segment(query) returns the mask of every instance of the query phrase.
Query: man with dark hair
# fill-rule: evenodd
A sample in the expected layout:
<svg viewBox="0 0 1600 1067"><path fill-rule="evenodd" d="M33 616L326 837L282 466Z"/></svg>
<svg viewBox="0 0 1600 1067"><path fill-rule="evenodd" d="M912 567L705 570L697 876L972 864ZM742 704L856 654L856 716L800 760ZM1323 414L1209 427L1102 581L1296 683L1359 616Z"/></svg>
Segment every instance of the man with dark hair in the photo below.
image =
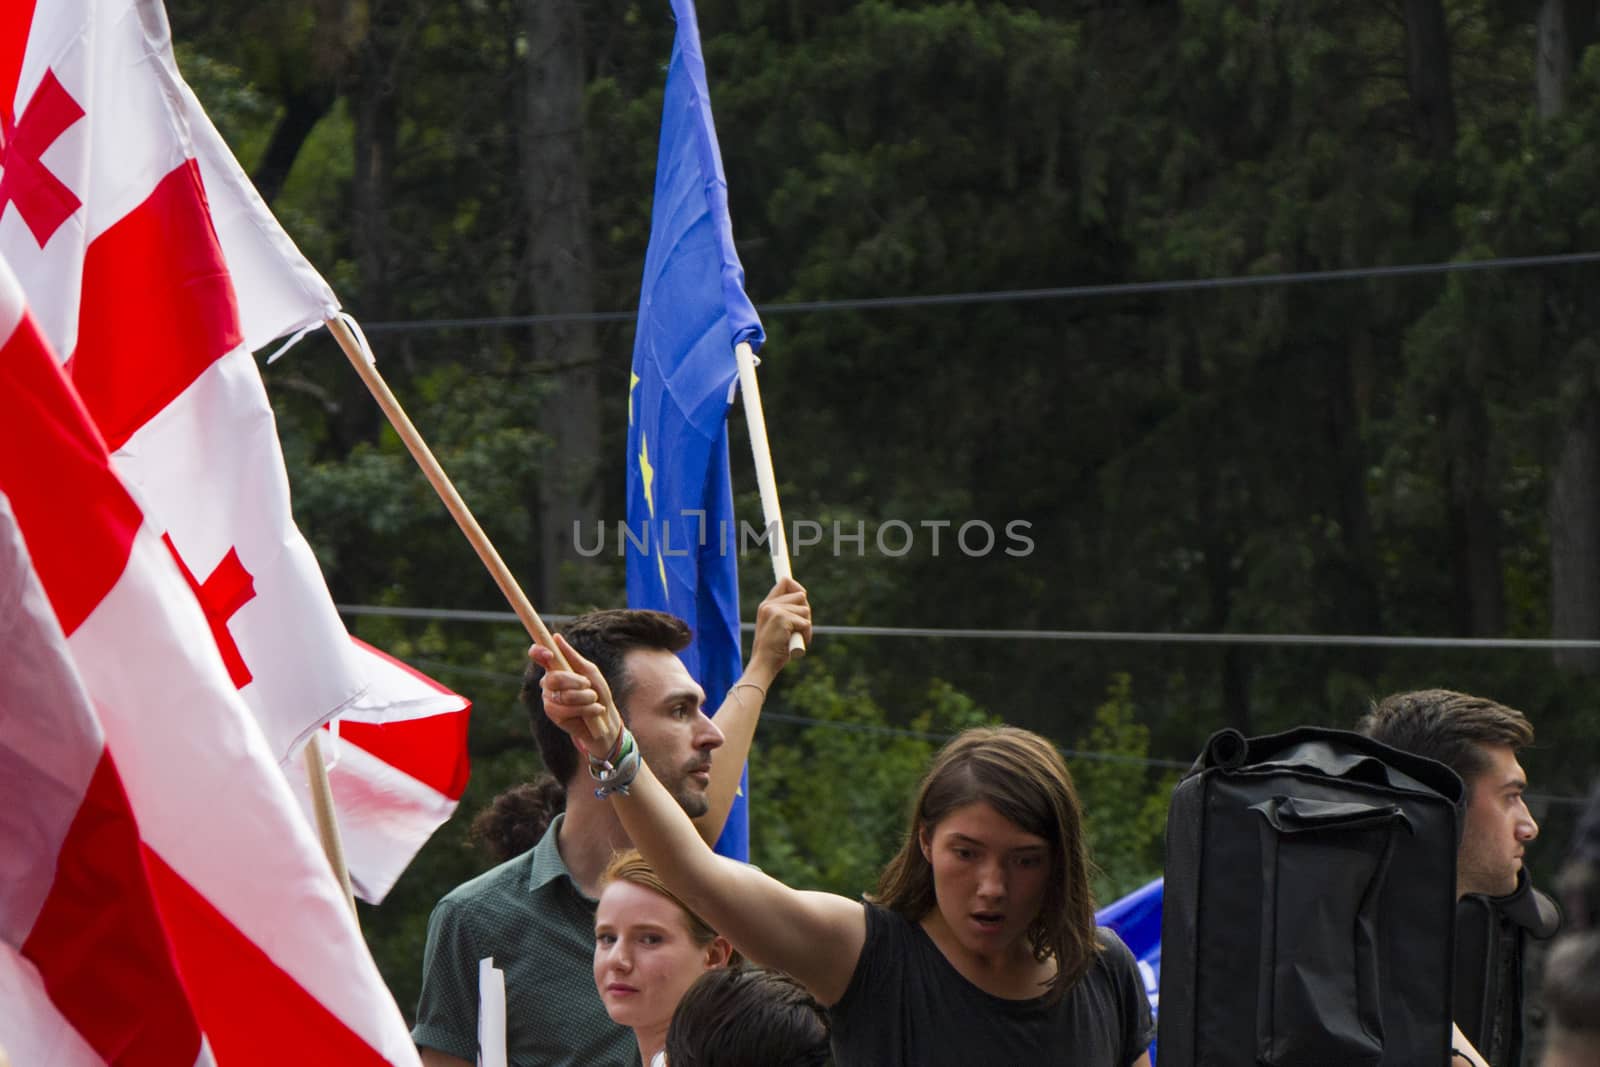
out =
<svg viewBox="0 0 1600 1067"><path fill-rule="evenodd" d="M688 752L675 752L671 759L686 762L681 767L650 756L666 757L667 740L659 737L659 727L681 721L675 714L664 720L647 716L634 727L633 696L646 692L645 704L695 702L699 688L674 654L686 648L692 639L688 625L676 617L659 611L622 609L593 612L578 618L562 631L573 647L597 664L608 681L615 678L620 690L615 697L637 740L646 760L693 819L705 815L712 805L705 783L694 776L710 767L710 751L723 743L710 733L717 728L707 719ZM571 740L542 713L539 681L545 672L531 660L526 670L520 698L530 715L534 736L547 771L559 782L570 783L583 757ZM770 679L757 683L741 679L740 685L764 690ZM598 659L589 656L586 649L593 650Z"/></svg>
<svg viewBox="0 0 1600 1067"><path fill-rule="evenodd" d="M551 726L541 708L540 667L530 664L522 692L545 768L565 789L565 812L529 812L528 805L561 793L549 788L523 792L514 809L521 838L512 846L481 825L494 850L513 858L445 895L430 917L416 1024L412 1032L426 1067L470 1065L478 1051L478 961L491 957L506 981L507 1056L512 1067L634 1063L638 1053L631 1030L612 1023L595 991L592 968L597 880L613 852L632 845L608 802L596 797L590 762L563 731ZM683 620L655 611L612 610L587 613L564 628L566 639L601 668L644 761L691 817L708 843L716 841L733 802L767 689L788 661L788 638L797 632L809 643L812 625L805 590L786 578L769 593L758 612L750 661L713 719L701 710L706 696L676 655L692 637ZM528 830L547 826L526 852Z"/></svg>
<svg viewBox="0 0 1600 1067"><path fill-rule="evenodd" d="M1538 826L1524 800L1528 781L1516 753L1534 742L1533 726L1522 712L1491 700L1441 688L1393 694L1376 703L1357 725L1358 731L1392 746L1434 759L1453 769L1465 784L1465 810L1457 861L1456 949L1453 1000L1457 1026L1492 1067L1514 1067L1522 1062L1524 1035L1524 958L1528 939L1547 940L1559 927L1560 913L1550 898L1532 887L1524 866L1524 849L1538 835Z"/></svg>

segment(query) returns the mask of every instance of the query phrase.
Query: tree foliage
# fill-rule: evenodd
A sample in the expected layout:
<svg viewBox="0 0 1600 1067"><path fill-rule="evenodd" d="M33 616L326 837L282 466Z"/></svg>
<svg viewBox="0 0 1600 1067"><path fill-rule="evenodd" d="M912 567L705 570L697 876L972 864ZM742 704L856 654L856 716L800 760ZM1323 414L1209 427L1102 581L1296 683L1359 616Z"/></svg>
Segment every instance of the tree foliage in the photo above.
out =
<svg viewBox="0 0 1600 1067"><path fill-rule="evenodd" d="M1129 675L1119 673L1110 680L1104 702L1095 710L1093 727L1075 745L1079 751L1094 754L1073 760L1073 773L1085 814L1085 824L1092 857L1098 869L1093 886L1098 903L1106 904L1161 875L1161 850L1170 793L1177 780L1177 773L1160 774L1148 763L1150 730L1137 721Z"/></svg>
<svg viewBox="0 0 1600 1067"><path fill-rule="evenodd" d="M1098 296L769 314L762 385L787 517L820 522L826 538L795 559L823 622L976 629L1599 637L1600 406L1594 264ZM1535 28L1562 0L1061 2L702 0L698 14L748 288L760 304L1342 270L1600 249L1600 65L1592 25L1570 25L1565 61L1539 74ZM558 430L548 415L562 370L521 326L383 329L382 322L524 314L537 307L523 98L541 56L523 0L210 3L170 2L185 69L251 171L316 107L272 206L371 332L387 374L517 573L542 574L550 550L539 504ZM755 839L763 866L795 881L859 892L896 842L906 795L935 742L903 733L850 733L845 724L940 735L986 712L1076 746L1185 762L1219 725L1262 732L1304 722L1349 726L1370 699L1397 688L1440 684L1483 693L1526 709L1543 741L1527 758L1536 793L1579 794L1596 765L1594 656L1527 651L852 637L820 638L821 661L781 685L772 709L816 722L769 722L757 742ZM341 603L495 608L497 595L329 343L313 337L267 372L295 487L297 512ZM593 312L633 306L644 252L670 17L666 2L600 0L582 5L581 147L589 216ZM360 620L355 628L475 697L475 780L463 813L533 768L507 682L526 642L514 628ZM1109 895L1156 870L1165 781L1129 763L1077 761ZM445 829L366 927L404 1004L414 989L420 915L472 866L456 822ZM621 519L629 322L597 326L601 515ZM571 554L552 611L621 603L621 560ZM1026 523L1031 553L966 553L954 534L967 522ZM1552 804L1535 868L1555 863L1573 811ZM760 522L742 437L733 442L740 512ZM769 583L755 554L742 567L746 618ZM904 554L879 549L896 522L916 533ZM830 543L834 523L863 542Z"/></svg>

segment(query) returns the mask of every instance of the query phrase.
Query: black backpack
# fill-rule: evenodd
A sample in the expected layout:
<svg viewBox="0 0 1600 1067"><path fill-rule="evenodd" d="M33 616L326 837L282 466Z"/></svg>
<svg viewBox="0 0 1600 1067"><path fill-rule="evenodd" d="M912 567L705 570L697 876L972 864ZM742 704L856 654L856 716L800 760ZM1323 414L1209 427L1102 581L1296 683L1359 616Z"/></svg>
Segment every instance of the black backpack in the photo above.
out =
<svg viewBox="0 0 1600 1067"><path fill-rule="evenodd" d="M1450 1050L1452 945L1461 780L1444 765L1347 731L1307 727L1250 739L1231 729L1214 734L1188 776L1174 789L1167 826L1158 1049L1162 1067L1446 1067Z"/></svg>

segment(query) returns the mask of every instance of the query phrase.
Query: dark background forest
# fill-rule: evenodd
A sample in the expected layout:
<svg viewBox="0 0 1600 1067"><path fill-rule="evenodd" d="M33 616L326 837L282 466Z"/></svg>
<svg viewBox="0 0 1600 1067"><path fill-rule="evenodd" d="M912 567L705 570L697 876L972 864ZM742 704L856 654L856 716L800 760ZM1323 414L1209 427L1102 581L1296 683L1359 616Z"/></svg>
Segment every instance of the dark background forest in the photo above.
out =
<svg viewBox="0 0 1600 1067"><path fill-rule="evenodd" d="M1519 639L1600 638L1600 309L1600 260L1410 273L1368 269L1600 251L1600 67L1595 0L1220 0L987 3L701 0L699 16L739 248L768 331L761 385L787 519L821 523L825 540L794 558L821 623L866 627ZM622 559L576 552L572 530L622 520L627 380L672 22L667 0L169 0L181 66L274 211L368 331L384 372L541 611L558 614L623 603ZM793 883L859 892L894 845L911 785L943 736L990 717L1041 730L1068 751L1092 818L1102 902L1159 873L1167 788L1213 730L1351 724L1371 699L1398 688L1448 685L1525 709L1541 739L1525 757L1544 831L1530 858L1548 882L1600 760L1600 653L1582 648L826 635L775 691L752 761L754 859ZM473 782L461 808L363 927L404 1010L414 1007L428 909L451 886L490 864L466 843L465 823L494 793L540 770L514 693L528 640L516 622L438 617L439 609L505 611L494 586L331 341L319 334L267 369L300 519L354 631L473 698ZM1031 290L1342 271L1358 276L1252 285L1041 295ZM954 533L969 522L1029 523L1030 554L963 552ZM760 523L748 446L736 407L732 452L740 514ZM746 620L772 578L758 548L741 565ZM831 306L834 302L964 293L1011 294L957 302ZM904 555L879 551L878 532L900 521L914 534Z"/></svg>

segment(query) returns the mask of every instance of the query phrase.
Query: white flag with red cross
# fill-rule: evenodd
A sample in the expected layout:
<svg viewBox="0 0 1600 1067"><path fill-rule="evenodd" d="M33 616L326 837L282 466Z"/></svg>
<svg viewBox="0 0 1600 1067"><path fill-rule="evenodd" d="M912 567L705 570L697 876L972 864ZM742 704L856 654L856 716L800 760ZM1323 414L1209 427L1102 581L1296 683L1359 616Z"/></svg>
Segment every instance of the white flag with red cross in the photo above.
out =
<svg viewBox="0 0 1600 1067"><path fill-rule="evenodd" d="M154 525L115 471L104 441L24 306L21 289L0 259L0 841L0 1039L15 1064L226 1065L281 1060L351 1064L418 1064L407 1030L267 743L209 635L212 625Z"/></svg>
<svg viewBox="0 0 1600 1067"><path fill-rule="evenodd" d="M259 373L244 340L235 293L212 220L159 4L138 0L11 0L0 15L0 98L7 141L0 180L0 247L108 445L119 473L138 493L201 603L229 671L281 761L322 722L358 696L365 684L313 555L292 521L281 450Z"/></svg>
<svg viewBox="0 0 1600 1067"><path fill-rule="evenodd" d="M393 665L350 644L311 551L294 524L277 430L250 350L338 312L338 300L268 211L175 68L163 7L155 0L10 0L0 8L0 243L114 456L202 605L222 657L279 761L288 761L311 731L342 712L363 723L334 744L333 791L358 892L376 903L455 806L466 778L467 701L421 676L389 716L379 698ZM393 762L426 751L421 767ZM434 747L445 736L456 738L453 750Z"/></svg>
<svg viewBox="0 0 1600 1067"><path fill-rule="evenodd" d="M322 747L329 760L328 775L344 836L347 864L355 893L368 902L381 902L424 842L455 810L468 782L467 735L470 703L410 666L357 639L352 639L368 665L369 687L362 697L344 710L335 724L324 728ZM311 803L304 776L290 776L306 807Z"/></svg>
<svg viewBox="0 0 1600 1067"><path fill-rule="evenodd" d="M111 450L116 471L136 491L150 521L198 599L228 672L280 762L288 761L311 732L351 708L382 722L371 696L374 679L389 668L351 643L311 550L293 521L281 447L252 349L338 312L338 300L273 219L178 74L160 0L7 0L0 8L0 253L13 267L41 325ZM382 895L461 793L457 789L382 817L341 818L351 857L379 856L377 867L351 871L369 900ZM433 735L452 731L464 740L456 753L464 781L466 701L435 693ZM350 792L371 799L354 768L371 764L353 755L332 779L338 808ZM390 732L416 731L420 717L401 713ZM387 777L419 778L410 768L389 766ZM362 746L353 734L340 752ZM390 750L417 748L387 739Z"/></svg>

